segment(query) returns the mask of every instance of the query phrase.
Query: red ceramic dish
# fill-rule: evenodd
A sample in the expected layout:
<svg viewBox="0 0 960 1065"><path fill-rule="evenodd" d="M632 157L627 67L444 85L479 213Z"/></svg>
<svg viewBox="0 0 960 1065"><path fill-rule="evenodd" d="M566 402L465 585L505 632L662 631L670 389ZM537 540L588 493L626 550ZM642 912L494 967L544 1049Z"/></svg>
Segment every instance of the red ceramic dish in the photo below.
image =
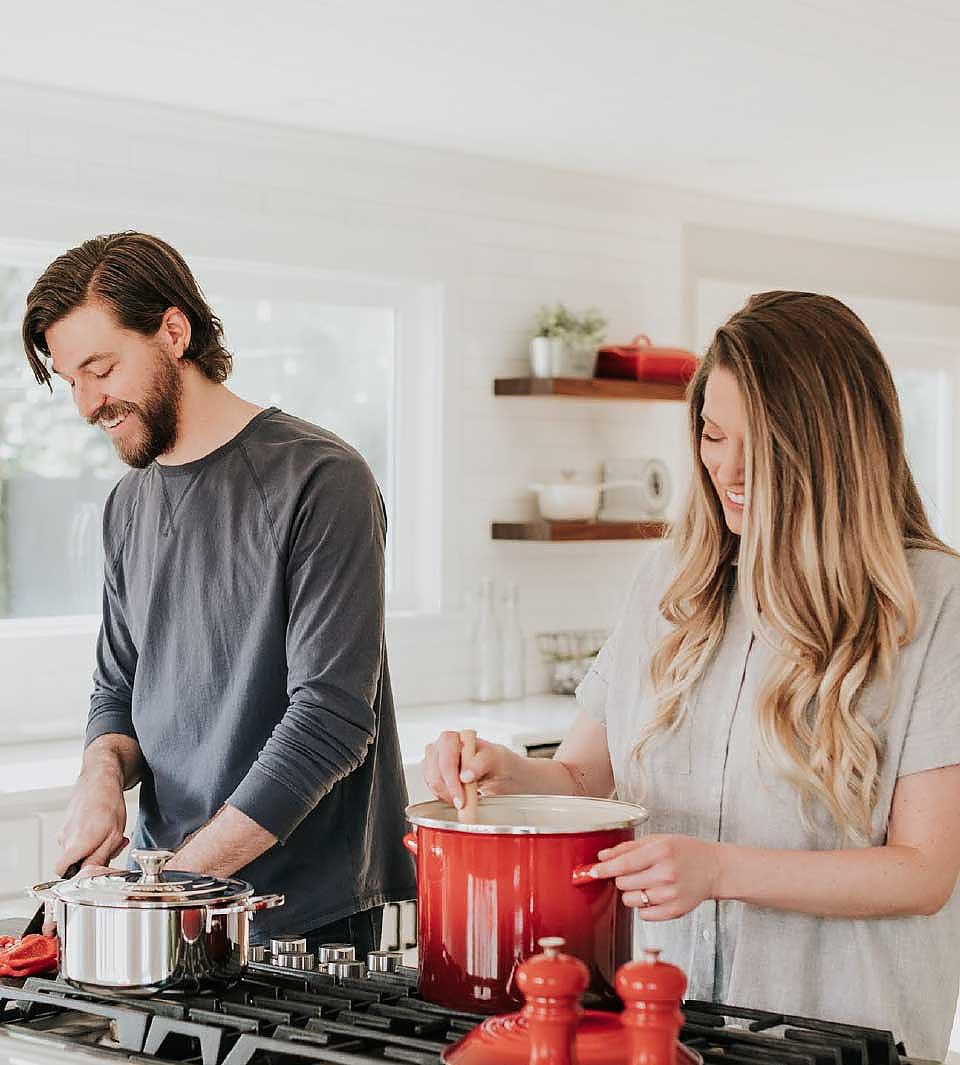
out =
<svg viewBox="0 0 960 1065"><path fill-rule="evenodd" d="M405 837L406 846L417 855L419 990L426 1000L452 1009L493 1013L515 1009L522 1001L515 979L516 966L537 951L538 940L544 936L563 936L567 950L588 965L589 990L612 999L615 970L630 957L630 916L612 880L595 880L587 874L600 850L634 838L637 826L647 818L644 809L618 801L562 796L501 796L480 799L478 824L458 824L456 810L441 802L422 803L407 809L407 817L416 827L416 834Z"/></svg>

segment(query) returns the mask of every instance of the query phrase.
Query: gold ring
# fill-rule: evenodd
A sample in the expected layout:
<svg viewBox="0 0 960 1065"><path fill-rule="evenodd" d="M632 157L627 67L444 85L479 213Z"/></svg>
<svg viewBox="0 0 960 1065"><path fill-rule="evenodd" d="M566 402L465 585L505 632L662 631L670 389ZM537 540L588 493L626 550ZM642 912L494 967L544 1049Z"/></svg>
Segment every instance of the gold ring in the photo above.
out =
<svg viewBox="0 0 960 1065"><path fill-rule="evenodd" d="M641 907L644 908L648 907L652 904L649 896L645 890L641 888L639 892L641 902L640 903Z"/></svg>

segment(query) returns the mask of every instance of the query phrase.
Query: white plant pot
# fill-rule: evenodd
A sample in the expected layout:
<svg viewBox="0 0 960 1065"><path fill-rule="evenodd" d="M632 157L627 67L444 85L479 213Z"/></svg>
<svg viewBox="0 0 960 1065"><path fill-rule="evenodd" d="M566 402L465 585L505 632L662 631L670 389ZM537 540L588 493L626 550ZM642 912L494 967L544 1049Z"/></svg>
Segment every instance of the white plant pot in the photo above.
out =
<svg viewBox="0 0 960 1065"><path fill-rule="evenodd" d="M530 340L529 350L531 373L533 377L548 378L553 376L553 352L554 338L538 336Z"/></svg>

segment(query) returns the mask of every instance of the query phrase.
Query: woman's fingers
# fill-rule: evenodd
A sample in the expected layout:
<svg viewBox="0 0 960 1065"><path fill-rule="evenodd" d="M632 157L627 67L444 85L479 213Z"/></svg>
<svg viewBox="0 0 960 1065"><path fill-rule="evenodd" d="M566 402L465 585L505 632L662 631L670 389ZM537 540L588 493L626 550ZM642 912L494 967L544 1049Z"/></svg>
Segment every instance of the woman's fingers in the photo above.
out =
<svg viewBox="0 0 960 1065"><path fill-rule="evenodd" d="M462 807L465 797L464 791L460 780L461 764L461 740L458 732L446 731L436 740L439 774L447 792L448 798L458 809Z"/></svg>
<svg viewBox="0 0 960 1065"><path fill-rule="evenodd" d="M438 798L455 806L460 809L465 801L464 784L477 783L482 788L486 782L494 787L503 771L503 748L478 738L476 753L468 759L463 758L462 745L459 733L446 730L436 741L427 745L422 766L423 777L431 791Z"/></svg>
<svg viewBox="0 0 960 1065"><path fill-rule="evenodd" d="M438 757L435 743L429 743L425 749L423 762L421 767L424 780L435 797L445 802L450 802L451 798L440 774Z"/></svg>
<svg viewBox="0 0 960 1065"><path fill-rule="evenodd" d="M615 880L616 887L623 893L638 891L644 888L652 899L656 893L657 901L668 902L674 901L678 896L675 879L670 871L658 866L654 866L641 872L618 876Z"/></svg>
<svg viewBox="0 0 960 1065"><path fill-rule="evenodd" d="M645 841L630 841L608 851L600 851L604 855L620 852L596 864L591 871L591 876L607 879L640 872L651 867L658 860L657 845Z"/></svg>
<svg viewBox="0 0 960 1065"><path fill-rule="evenodd" d="M639 845L641 841L635 840L629 840L610 848L603 849L598 852L598 859L603 861L617 857L634 849Z"/></svg>
<svg viewBox="0 0 960 1065"><path fill-rule="evenodd" d="M476 782L481 785L492 776L496 776L499 768L499 755L501 747L478 738L475 754L470 759L461 759L461 771L459 777L460 781L464 783Z"/></svg>
<svg viewBox="0 0 960 1065"><path fill-rule="evenodd" d="M668 903L660 905L653 904L652 899L650 906L644 906L640 893L632 893L622 895L624 904L634 909L638 917L645 922L654 922L672 920L682 915L682 911L678 910L675 904Z"/></svg>

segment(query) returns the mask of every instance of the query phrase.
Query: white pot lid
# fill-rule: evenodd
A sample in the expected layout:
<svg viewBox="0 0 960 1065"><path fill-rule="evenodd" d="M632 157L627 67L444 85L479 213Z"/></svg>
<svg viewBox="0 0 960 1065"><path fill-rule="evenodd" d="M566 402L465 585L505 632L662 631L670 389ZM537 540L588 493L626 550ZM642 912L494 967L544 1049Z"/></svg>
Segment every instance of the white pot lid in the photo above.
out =
<svg viewBox="0 0 960 1065"><path fill-rule="evenodd" d="M478 820L474 823L459 822L456 808L447 803L437 800L410 805L406 810L406 820L418 826L470 833L517 835L565 835L636 827L648 819L648 812L642 806L617 800L575 796L549 795L507 795L482 797L478 801Z"/></svg>

